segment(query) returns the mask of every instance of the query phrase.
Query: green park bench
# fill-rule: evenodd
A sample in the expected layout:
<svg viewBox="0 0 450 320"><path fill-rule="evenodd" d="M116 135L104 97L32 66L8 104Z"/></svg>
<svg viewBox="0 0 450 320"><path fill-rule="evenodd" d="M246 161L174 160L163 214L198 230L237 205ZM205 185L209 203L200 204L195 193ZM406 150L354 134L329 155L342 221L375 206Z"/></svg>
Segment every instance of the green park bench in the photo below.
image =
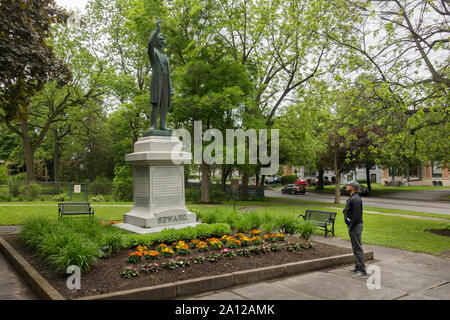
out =
<svg viewBox="0 0 450 320"><path fill-rule="evenodd" d="M58 219L60 219L64 217L62 216L69 215L89 215L89 218L94 216L94 210L90 205L90 203L58 203Z"/></svg>
<svg viewBox="0 0 450 320"><path fill-rule="evenodd" d="M305 215L299 215L298 218L303 217L304 221L309 221L314 224L324 229L325 233L325 237L327 237L327 234L331 232L334 237L334 228L335 220L337 213L335 212L320 211L312 210L306 210Z"/></svg>

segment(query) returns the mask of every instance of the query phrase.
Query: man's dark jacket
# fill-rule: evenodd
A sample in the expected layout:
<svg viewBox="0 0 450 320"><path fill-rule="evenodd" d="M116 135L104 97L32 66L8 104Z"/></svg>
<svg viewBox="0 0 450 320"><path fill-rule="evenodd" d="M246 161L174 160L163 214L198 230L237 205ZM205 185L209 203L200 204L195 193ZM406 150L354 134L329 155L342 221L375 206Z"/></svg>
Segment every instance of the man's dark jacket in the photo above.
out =
<svg viewBox="0 0 450 320"><path fill-rule="evenodd" d="M362 201L358 193L357 192L350 196L346 203L346 206L343 211L344 215L345 222L350 228L351 229L355 226L361 223L363 223L362 217L363 213L363 206Z"/></svg>

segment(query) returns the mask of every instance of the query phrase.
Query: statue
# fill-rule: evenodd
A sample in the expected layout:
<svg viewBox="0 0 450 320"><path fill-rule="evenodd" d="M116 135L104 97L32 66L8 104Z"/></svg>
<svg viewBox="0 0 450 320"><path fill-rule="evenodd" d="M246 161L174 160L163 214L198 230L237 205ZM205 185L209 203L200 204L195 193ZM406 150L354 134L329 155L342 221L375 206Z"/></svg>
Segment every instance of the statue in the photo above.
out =
<svg viewBox="0 0 450 320"><path fill-rule="evenodd" d="M168 58L163 52L163 48L165 44L165 40L164 36L160 34L161 20L157 19L155 31L152 34L148 42L148 54L152 70L151 84L150 89L150 101L152 105L151 124L150 131L144 134L144 136L154 135L167 136L171 136L172 130L166 127L166 119L169 106L172 106L172 96L174 92L170 75L170 66ZM155 130L159 113L160 119L160 130Z"/></svg>

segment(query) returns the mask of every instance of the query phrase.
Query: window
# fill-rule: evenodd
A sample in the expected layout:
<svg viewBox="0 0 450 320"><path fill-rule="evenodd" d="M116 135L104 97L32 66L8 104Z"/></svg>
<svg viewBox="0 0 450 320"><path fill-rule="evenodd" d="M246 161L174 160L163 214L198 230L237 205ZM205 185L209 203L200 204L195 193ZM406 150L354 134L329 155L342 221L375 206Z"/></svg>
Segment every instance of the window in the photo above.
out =
<svg viewBox="0 0 450 320"><path fill-rule="evenodd" d="M442 166L438 163L433 163L432 168L432 177L435 178L442 178Z"/></svg>

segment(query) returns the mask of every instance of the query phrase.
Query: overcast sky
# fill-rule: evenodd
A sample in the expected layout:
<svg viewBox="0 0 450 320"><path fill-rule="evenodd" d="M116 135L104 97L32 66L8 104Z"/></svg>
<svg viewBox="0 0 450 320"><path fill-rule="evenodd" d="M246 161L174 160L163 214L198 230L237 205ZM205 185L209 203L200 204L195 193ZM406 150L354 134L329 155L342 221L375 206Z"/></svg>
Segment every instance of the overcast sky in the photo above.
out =
<svg viewBox="0 0 450 320"><path fill-rule="evenodd" d="M63 7L70 9L72 9L76 8L82 10L84 9L86 4L87 4L88 0L55 0L56 4Z"/></svg>

